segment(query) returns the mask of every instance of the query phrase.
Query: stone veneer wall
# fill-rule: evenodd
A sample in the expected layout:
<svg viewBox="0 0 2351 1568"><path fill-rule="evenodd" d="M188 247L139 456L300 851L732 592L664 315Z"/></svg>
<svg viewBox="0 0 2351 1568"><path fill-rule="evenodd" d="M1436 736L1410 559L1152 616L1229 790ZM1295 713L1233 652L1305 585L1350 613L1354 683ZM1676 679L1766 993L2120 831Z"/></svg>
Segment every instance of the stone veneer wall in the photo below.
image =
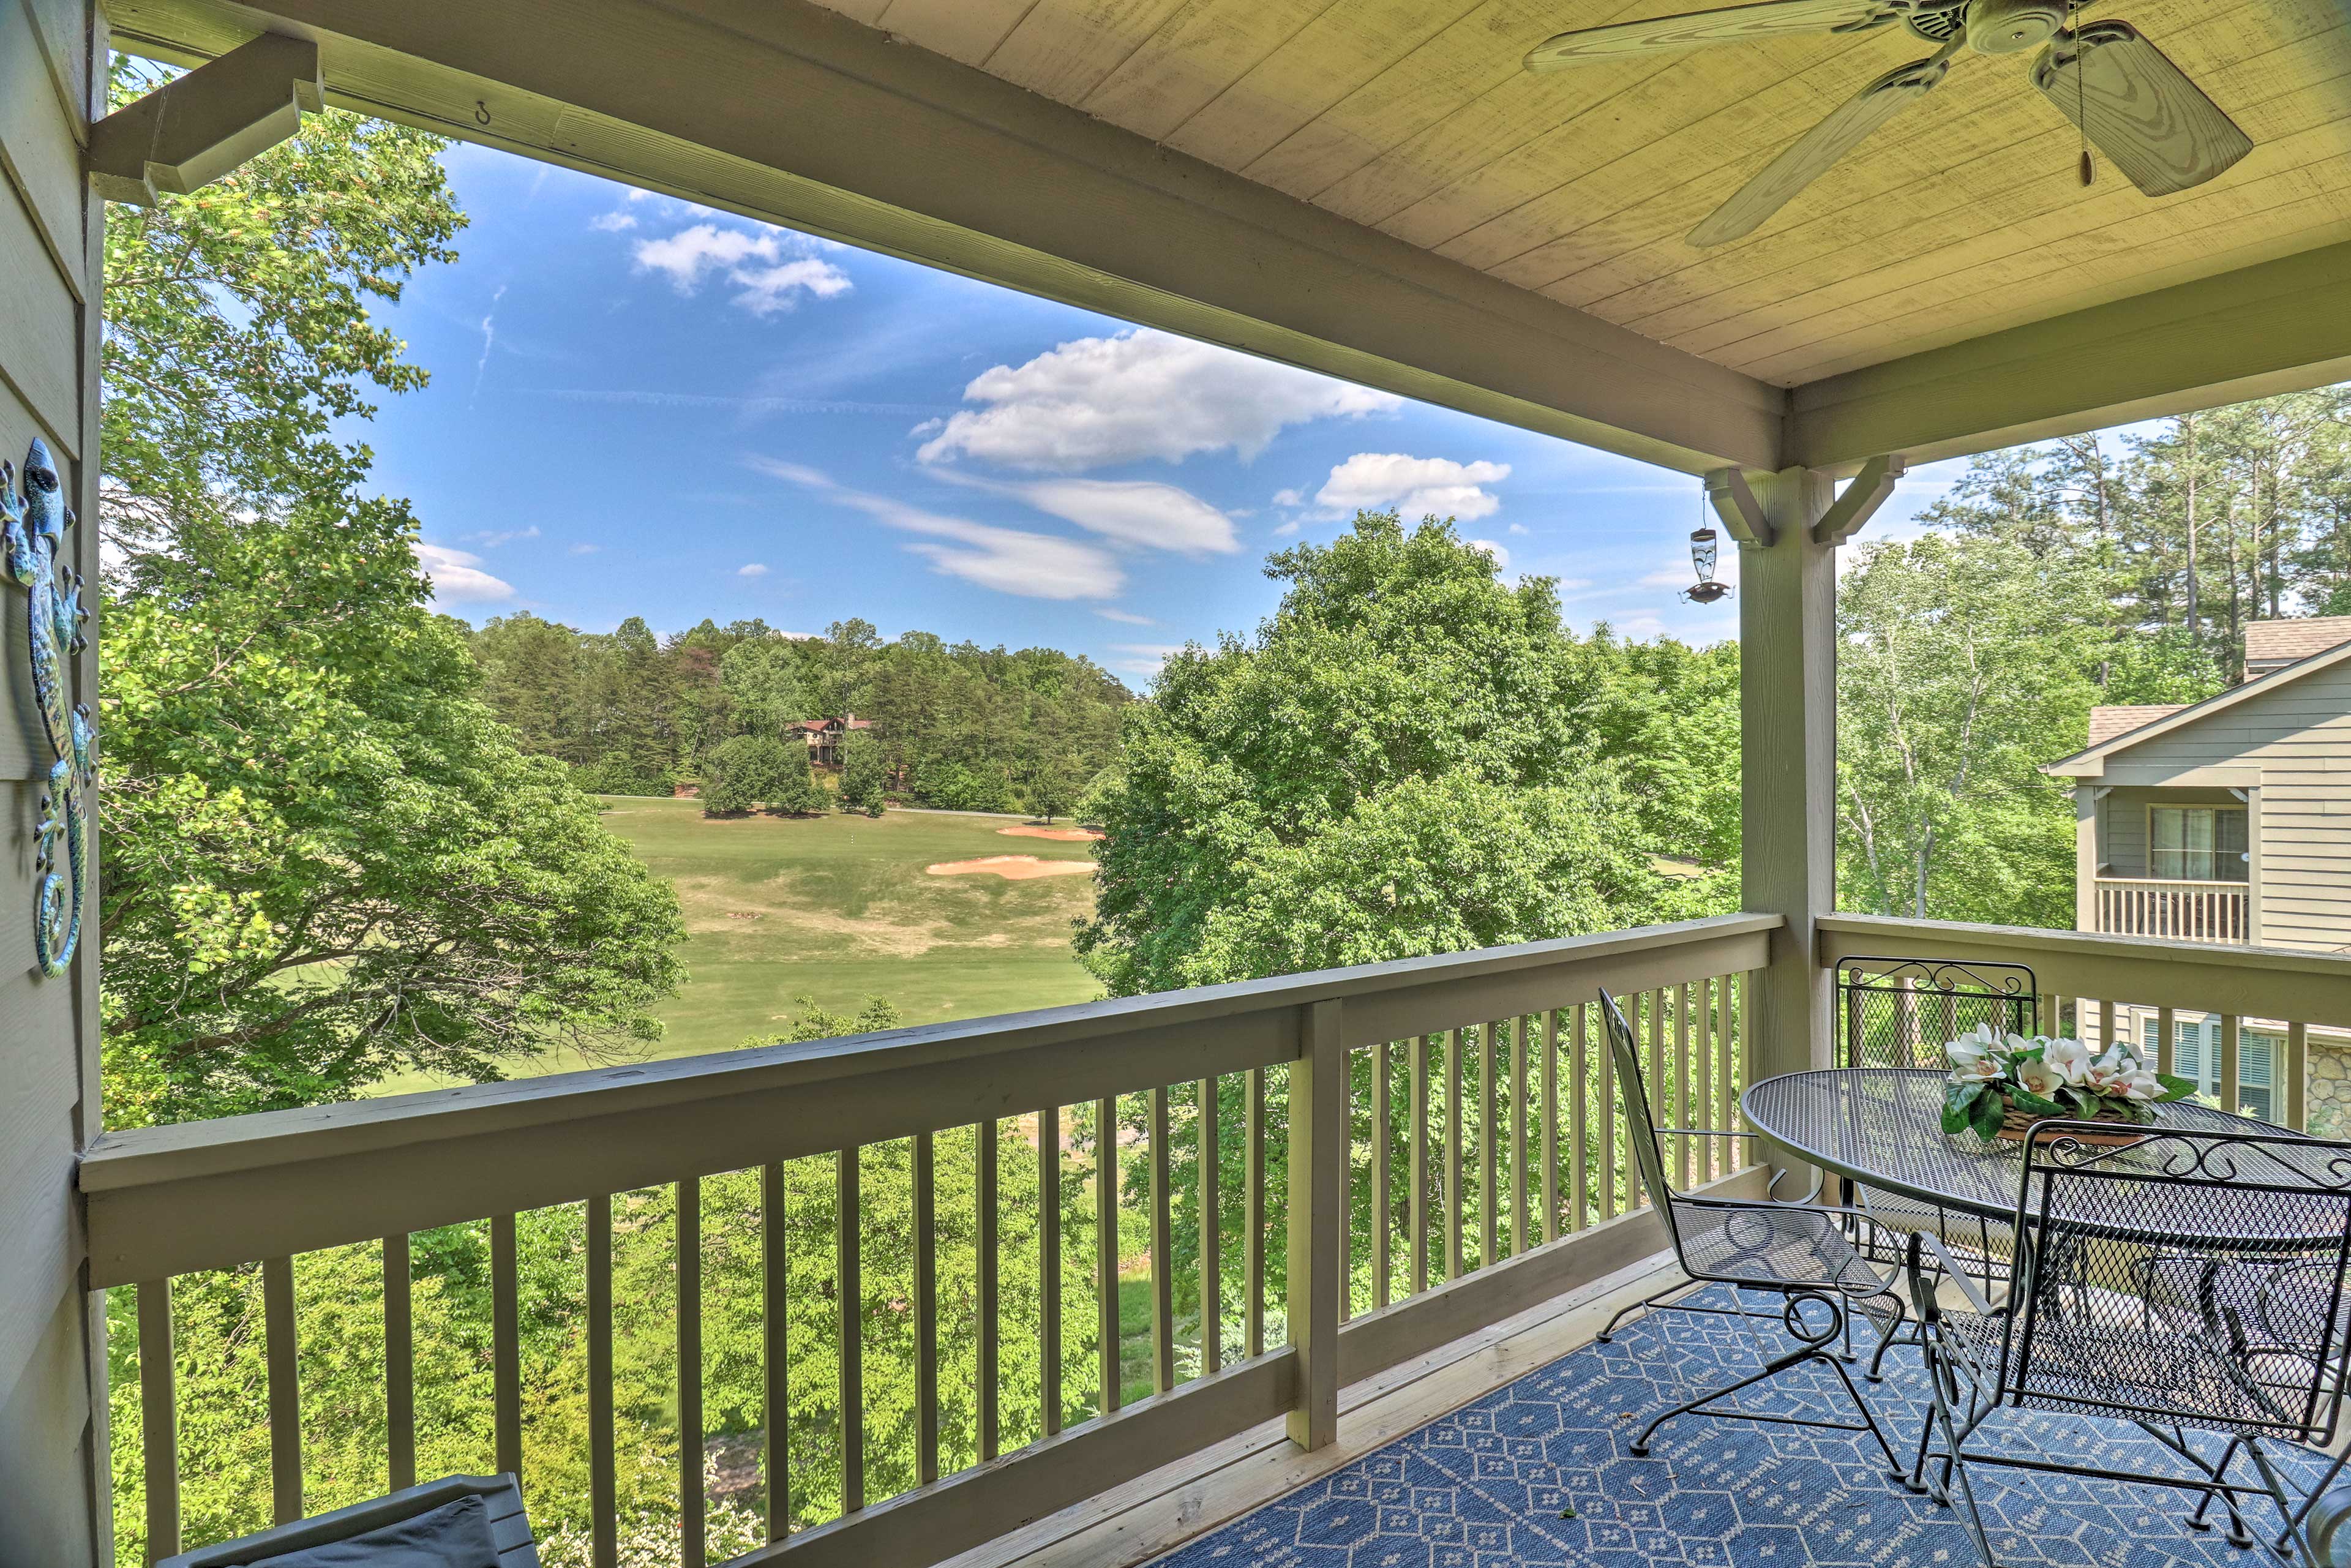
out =
<svg viewBox="0 0 2351 1568"><path fill-rule="evenodd" d="M2351 1047L2313 1040L2308 1044L2307 1131L2322 1136L2351 1137Z"/></svg>

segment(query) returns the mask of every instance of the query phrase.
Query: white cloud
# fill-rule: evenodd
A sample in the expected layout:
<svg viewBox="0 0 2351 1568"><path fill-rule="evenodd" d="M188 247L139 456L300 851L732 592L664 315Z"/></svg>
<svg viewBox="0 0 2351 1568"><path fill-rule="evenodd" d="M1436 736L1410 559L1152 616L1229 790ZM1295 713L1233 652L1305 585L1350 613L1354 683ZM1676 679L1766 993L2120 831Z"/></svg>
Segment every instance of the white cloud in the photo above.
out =
<svg viewBox="0 0 2351 1568"><path fill-rule="evenodd" d="M1305 505L1305 498L1301 490L1295 487L1287 487L1275 493L1271 499L1274 506L1287 507L1297 507Z"/></svg>
<svg viewBox="0 0 2351 1568"><path fill-rule="evenodd" d="M477 397L496 340L495 318L496 308L508 287L502 282L493 293L489 307L480 322L478 329L482 337L482 346L476 367L476 374L469 404Z"/></svg>
<svg viewBox="0 0 2351 1568"><path fill-rule="evenodd" d="M435 601L460 603L501 602L514 598L516 591L510 584L479 569L480 558L465 551L421 542L413 546L420 566L432 583Z"/></svg>
<svg viewBox="0 0 2351 1568"><path fill-rule="evenodd" d="M590 227L596 232L615 233L627 231L637 227L639 220L634 214L624 212L613 212L598 215L590 222Z"/></svg>
<svg viewBox="0 0 2351 1568"><path fill-rule="evenodd" d="M1110 599L1124 587L1123 572L1108 551L1089 543L972 522L924 510L895 499L843 487L818 470L773 459L754 456L747 461L757 471L816 492L837 504L862 512L889 528L947 542L908 545L907 549L930 560L937 570L1001 592L1050 600Z"/></svg>
<svg viewBox="0 0 2351 1568"><path fill-rule="evenodd" d="M1155 676L1168 658L1184 652L1184 644L1166 644L1122 643L1113 645L1113 651L1128 656L1112 662L1113 668L1121 672L1148 677Z"/></svg>
<svg viewBox="0 0 2351 1568"><path fill-rule="evenodd" d="M1152 457L1176 462L1196 453L1232 449L1245 461L1252 459L1286 426L1322 418L1359 416L1397 409L1401 398L1157 331L1140 329L1113 336L1068 341L1019 367L998 364L969 382L965 399L989 406L959 412L918 453L925 463L964 455L1011 467L1068 473Z"/></svg>
<svg viewBox="0 0 2351 1568"><path fill-rule="evenodd" d="M598 553L604 548L598 544L582 542L574 544L569 547L569 553L577 556L581 556Z"/></svg>
<svg viewBox="0 0 2351 1568"><path fill-rule="evenodd" d="M1106 620L1123 624L1141 626L1152 626L1157 624L1152 618L1134 612L1106 608L1099 608L1093 612Z"/></svg>
<svg viewBox="0 0 2351 1568"><path fill-rule="evenodd" d="M822 299L835 298L853 287L849 275L831 264L799 254L808 246L798 236L771 232L758 235L702 222L664 237L639 240L632 251L638 270L664 273L680 295L694 295L708 275L722 273L739 287L732 301L761 318L793 308L803 292Z"/></svg>
<svg viewBox="0 0 2351 1568"><path fill-rule="evenodd" d="M1327 512L1340 516L1359 509L1396 509L1409 521L1428 515L1449 516L1463 523L1486 517L1499 509L1499 500L1482 486L1508 478L1511 465L1482 461L1464 465L1448 459L1415 457L1401 454L1358 453L1333 468L1314 498Z"/></svg>
<svg viewBox="0 0 2351 1568"><path fill-rule="evenodd" d="M937 468L935 476L954 483L1019 499L1030 507L1124 545L1169 550L1192 557L1237 552L1241 547L1228 516L1189 492L1174 486L1146 481L1117 482L1070 478L1023 482L991 481Z"/></svg>
<svg viewBox="0 0 2351 1568"><path fill-rule="evenodd" d="M1515 522L1507 526L1506 533L1514 536L1529 536L1531 531L1523 525Z"/></svg>
<svg viewBox="0 0 2351 1568"><path fill-rule="evenodd" d="M853 283L846 273L831 263L807 257L764 268L735 270L729 277L742 287L732 301L761 318L794 308L802 291L819 299L830 299L851 290Z"/></svg>
<svg viewBox="0 0 2351 1568"><path fill-rule="evenodd" d="M532 525L520 529L477 533L466 536L468 542L479 543L487 548L495 548L517 539L529 539L540 537L540 530L538 526Z"/></svg>
<svg viewBox="0 0 2351 1568"><path fill-rule="evenodd" d="M758 578L768 575L769 568L763 563L755 562L747 564L737 569L737 575L745 578Z"/></svg>
<svg viewBox="0 0 2351 1568"><path fill-rule="evenodd" d="M1510 564L1510 551L1499 542L1481 538L1472 538L1463 541L1469 546L1487 553L1499 570L1507 571Z"/></svg>

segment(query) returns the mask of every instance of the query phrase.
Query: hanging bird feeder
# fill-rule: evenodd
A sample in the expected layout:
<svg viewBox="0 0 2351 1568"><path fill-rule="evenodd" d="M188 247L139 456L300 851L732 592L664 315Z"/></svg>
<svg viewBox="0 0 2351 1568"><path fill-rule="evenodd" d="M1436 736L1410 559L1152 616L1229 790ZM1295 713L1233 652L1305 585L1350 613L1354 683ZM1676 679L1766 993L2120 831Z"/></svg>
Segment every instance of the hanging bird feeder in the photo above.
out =
<svg viewBox="0 0 2351 1568"><path fill-rule="evenodd" d="M1690 535L1691 555L1697 576L1696 583L1679 595L1683 600L1701 604L1712 604L1731 593L1730 587L1715 580L1718 554L1718 535L1712 527L1701 527Z"/></svg>

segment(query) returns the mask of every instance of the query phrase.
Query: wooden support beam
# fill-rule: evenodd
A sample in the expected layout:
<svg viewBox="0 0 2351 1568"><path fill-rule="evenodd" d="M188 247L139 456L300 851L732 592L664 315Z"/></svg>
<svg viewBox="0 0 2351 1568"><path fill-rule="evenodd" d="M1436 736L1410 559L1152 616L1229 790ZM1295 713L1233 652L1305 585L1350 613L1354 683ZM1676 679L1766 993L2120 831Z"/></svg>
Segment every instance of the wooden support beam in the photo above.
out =
<svg viewBox="0 0 2351 1568"><path fill-rule="evenodd" d="M2320 248L1964 340L1794 388L1786 461L1841 473L1879 453L1898 451L1921 463L2351 379L2351 242Z"/></svg>
<svg viewBox="0 0 2351 1568"><path fill-rule="evenodd" d="M525 6L475 0L124 0L109 7L119 48L181 61L207 58L248 38L257 22L317 37L336 104L550 161L1693 474L1730 463L1767 471L1781 465L1786 392L1242 177L802 0L541 0Z"/></svg>
<svg viewBox="0 0 2351 1568"><path fill-rule="evenodd" d="M1901 455L1882 455L1869 460L1828 508L1813 530L1814 543L1828 547L1842 547L1862 529L1893 493L1907 466Z"/></svg>
<svg viewBox="0 0 2351 1568"><path fill-rule="evenodd" d="M1774 541L1773 528L1745 474L1734 466L1708 472L1704 479L1707 497L1733 538L1740 544L1769 548Z"/></svg>
<svg viewBox="0 0 2351 1568"><path fill-rule="evenodd" d="M1757 1078L1827 1064L1830 1012L1827 973L1814 960L1814 921L1834 911L1835 553L1814 538L1814 527L1831 509L1829 476L1813 470L1790 469L1769 478L1761 497L1775 542L1741 553L1742 887L1746 910L1781 914L1785 923L1773 936L1767 962L1756 972L1749 1033L1750 1067Z"/></svg>
<svg viewBox="0 0 2351 1568"><path fill-rule="evenodd" d="M226 174L253 157L297 133L302 111L318 112L325 107L318 44L308 39L264 33L110 114L90 128L87 169L97 192L107 199L152 208L161 193L186 194Z"/></svg>
<svg viewBox="0 0 2351 1568"><path fill-rule="evenodd" d="M1288 1435L1299 1447L1311 1450L1328 1446L1336 1437L1339 1353L1343 1293L1347 1288L1347 1239L1340 1224L1343 1190L1348 1177L1350 1070L1342 1035L1342 1002L1317 1002L1302 1010L1299 1057L1291 1063L1290 1087L1288 1309L1289 1344L1299 1359L1294 1403L1286 1416Z"/></svg>

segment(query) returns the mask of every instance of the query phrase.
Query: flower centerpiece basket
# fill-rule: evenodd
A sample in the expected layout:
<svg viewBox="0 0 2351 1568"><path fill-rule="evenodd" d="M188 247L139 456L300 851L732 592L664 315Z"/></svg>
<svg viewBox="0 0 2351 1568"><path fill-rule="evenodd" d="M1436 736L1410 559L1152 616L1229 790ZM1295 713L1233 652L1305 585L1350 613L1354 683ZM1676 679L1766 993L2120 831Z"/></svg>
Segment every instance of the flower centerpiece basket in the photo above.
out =
<svg viewBox="0 0 2351 1568"><path fill-rule="evenodd" d="M1946 1134L1971 1132L1981 1140L2022 1139L2035 1122L2057 1118L2118 1123L2114 1134L2082 1134L2086 1142L2134 1142L2140 1134L2125 1129L2153 1122L2155 1104L2183 1099L2195 1090L2191 1080L2153 1071L2130 1041L2117 1039L2100 1054L2073 1038L2023 1037L1981 1025L1944 1046L1949 1070L1941 1122Z"/></svg>

